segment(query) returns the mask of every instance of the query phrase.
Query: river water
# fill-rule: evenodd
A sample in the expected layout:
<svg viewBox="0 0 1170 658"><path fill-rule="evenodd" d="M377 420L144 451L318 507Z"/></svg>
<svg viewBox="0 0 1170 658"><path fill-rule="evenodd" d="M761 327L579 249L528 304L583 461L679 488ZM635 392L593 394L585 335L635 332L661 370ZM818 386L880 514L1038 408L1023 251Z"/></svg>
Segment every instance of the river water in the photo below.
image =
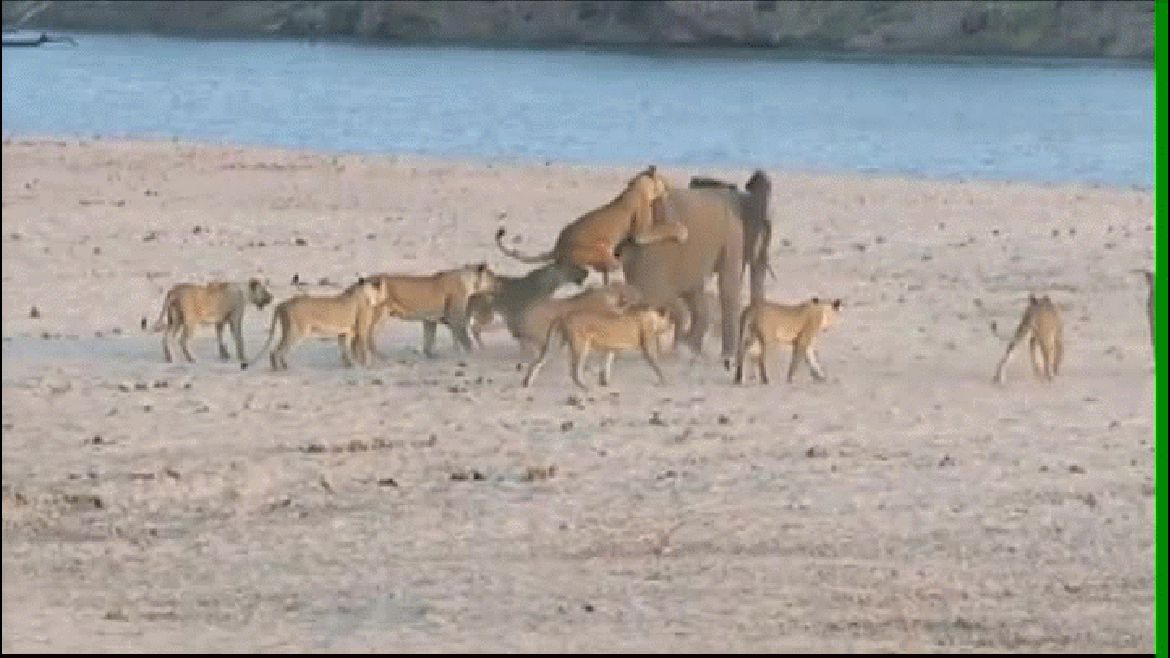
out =
<svg viewBox="0 0 1170 658"><path fill-rule="evenodd" d="M3 130L5 135L172 137L211 142L298 147L341 152L405 153L528 161L560 161L639 166L649 164L889 173L945 179L965 178L1087 182L1152 188L1154 175L1154 72L1151 64L1066 59L782 57L753 51L614 51L398 47L269 40L200 40L149 36L81 34L78 47L5 48L3 54Z"/></svg>

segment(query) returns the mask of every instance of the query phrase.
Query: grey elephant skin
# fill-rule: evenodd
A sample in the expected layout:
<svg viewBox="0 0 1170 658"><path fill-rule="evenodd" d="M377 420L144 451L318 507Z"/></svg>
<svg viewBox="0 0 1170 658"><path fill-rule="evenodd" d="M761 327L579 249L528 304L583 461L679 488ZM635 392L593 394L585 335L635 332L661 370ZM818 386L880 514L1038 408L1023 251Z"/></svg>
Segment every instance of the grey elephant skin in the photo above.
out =
<svg viewBox="0 0 1170 658"><path fill-rule="evenodd" d="M771 181L763 171L756 171L745 186L745 193L728 184L712 184L713 179L695 179L691 189L671 189L655 206L656 220L679 221L688 228L688 239L681 243L670 241L644 245L625 243L621 251L625 280L641 292L648 304L676 306L680 299L690 313L691 323L684 340L695 353L701 353L703 337L710 323L709 314L703 301L704 284L712 274L718 276L718 296L721 313L722 358L729 359L735 354L745 269L750 271L751 300L763 299L765 277L770 268L767 259L772 233L769 212Z"/></svg>

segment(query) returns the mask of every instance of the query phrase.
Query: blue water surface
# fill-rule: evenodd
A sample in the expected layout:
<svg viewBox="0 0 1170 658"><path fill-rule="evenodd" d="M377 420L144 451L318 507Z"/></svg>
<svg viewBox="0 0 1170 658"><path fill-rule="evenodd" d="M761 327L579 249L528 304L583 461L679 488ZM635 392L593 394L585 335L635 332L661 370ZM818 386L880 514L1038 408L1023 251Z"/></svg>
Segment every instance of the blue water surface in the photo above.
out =
<svg viewBox="0 0 1170 658"><path fill-rule="evenodd" d="M1152 187L1154 174L1154 70L1147 64L1084 60L961 58L865 58L776 56L759 51L595 51L363 45L350 43L265 40L200 40L137 35L81 35L78 47L5 48L3 54L3 130L6 135L176 137L192 140L371 153L416 153L443 156L641 166L646 164L893 173L936 178L1008 179L1053 182L1073 181Z"/></svg>

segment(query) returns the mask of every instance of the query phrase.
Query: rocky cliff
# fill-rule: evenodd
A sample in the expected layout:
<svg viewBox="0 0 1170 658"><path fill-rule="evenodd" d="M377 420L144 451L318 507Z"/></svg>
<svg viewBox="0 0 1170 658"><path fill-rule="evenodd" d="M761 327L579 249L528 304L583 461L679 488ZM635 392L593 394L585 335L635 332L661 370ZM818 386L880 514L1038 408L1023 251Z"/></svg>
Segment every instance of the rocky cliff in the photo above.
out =
<svg viewBox="0 0 1170 658"><path fill-rule="evenodd" d="M3 0L4 27L102 31L132 31L192 35L267 35L296 37L347 38L386 41L554 45L587 44L662 46L747 46L777 49L875 53L978 54L1108 57L1152 59L1154 48L1154 2L1146 1L861 1L721 0L545 1L519 0L443 2L439 1L107 1Z"/></svg>

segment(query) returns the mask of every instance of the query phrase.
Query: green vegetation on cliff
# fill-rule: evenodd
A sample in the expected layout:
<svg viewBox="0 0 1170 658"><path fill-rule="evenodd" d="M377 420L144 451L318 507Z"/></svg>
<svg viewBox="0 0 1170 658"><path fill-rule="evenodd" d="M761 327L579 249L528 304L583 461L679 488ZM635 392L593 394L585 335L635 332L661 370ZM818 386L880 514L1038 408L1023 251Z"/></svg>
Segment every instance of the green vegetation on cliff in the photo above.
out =
<svg viewBox="0 0 1170 658"><path fill-rule="evenodd" d="M382 41L563 45L588 44L671 46L748 46L780 49L878 53L967 54L1108 57L1152 59L1154 47L1154 1L920 1L664 0L566 1L518 0L448 2L436 1L191 1L3 0L3 20L6 27L104 31L129 31L192 35L280 35L294 37L343 37Z"/></svg>

